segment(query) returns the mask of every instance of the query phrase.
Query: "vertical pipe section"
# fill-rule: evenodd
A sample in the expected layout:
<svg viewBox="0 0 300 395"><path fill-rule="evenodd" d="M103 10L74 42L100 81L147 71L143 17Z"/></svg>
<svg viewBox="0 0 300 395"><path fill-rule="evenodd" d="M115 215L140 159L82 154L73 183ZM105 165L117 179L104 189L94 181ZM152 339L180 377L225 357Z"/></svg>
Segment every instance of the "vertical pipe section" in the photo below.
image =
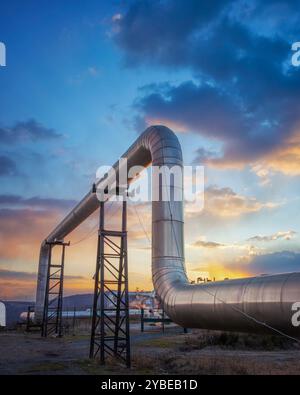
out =
<svg viewBox="0 0 300 395"><path fill-rule="evenodd" d="M37 289L36 297L35 312L35 319L37 323L41 324L43 320L44 309L45 295L46 295L47 277L49 262L50 250L51 246L44 241L41 246L39 259L39 263L37 283L38 284Z"/></svg>

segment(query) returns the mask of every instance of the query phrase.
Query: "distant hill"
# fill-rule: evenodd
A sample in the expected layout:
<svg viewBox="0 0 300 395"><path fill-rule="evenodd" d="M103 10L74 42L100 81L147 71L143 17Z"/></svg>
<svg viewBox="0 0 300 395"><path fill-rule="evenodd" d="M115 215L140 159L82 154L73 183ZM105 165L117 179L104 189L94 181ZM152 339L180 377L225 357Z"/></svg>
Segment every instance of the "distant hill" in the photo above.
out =
<svg viewBox="0 0 300 395"><path fill-rule="evenodd" d="M35 302L31 301L27 302L19 301L3 301L6 307L6 321L8 327L14 326L19 320L20 316L22 312L26 312L29 306L34 306ZM76 310L85 310L91 307L93 303L93 294L80 294L76 295L67 296L63 298L63 309L72 309L76 308Z"/></svg>
<svg viewBox="0 0 300 395"><path fill-rule="evenodd" d="M6 316L7 326L10 327L16 324L19 320L20 314L27 311L28 306L34 306L35 302L10 301L3 301L6 307ZM63 299L63 310L73 310L75 306L77 310L85 310L89 308L92 308L94 295L92 294L78 294L74 295L66 296ZM129 300L131 301L136 298L136 292L129 292ZM148 296L152 295L152 292L143 292L139 294L141 295Z"/></svg>
<svg viewBox="0 0 300 395"><path fill-rule="evenodd" d="M65 297L64 296L63 303L63 308L64 310L69 309L73 309L75 306L77 310L85 310L89 308L92 308L94 295L92 294L76 294L78 295L73 295ZM129 292L129 300L130 302L136 298L137 293L135 292ZM146 291L147 292L142 292L137 295L148 297L154 294L152 292L148 292Z"/></svg>
<svg viewBox="0 0 300 395"><path fill-rule="evenodd" d="M75 295L67 296L63 298L63 309L72 309L75 307L78 311L78 309L82 310L86 310L87 308L91 308L93 304L93 294L77 294Z"/></svg>

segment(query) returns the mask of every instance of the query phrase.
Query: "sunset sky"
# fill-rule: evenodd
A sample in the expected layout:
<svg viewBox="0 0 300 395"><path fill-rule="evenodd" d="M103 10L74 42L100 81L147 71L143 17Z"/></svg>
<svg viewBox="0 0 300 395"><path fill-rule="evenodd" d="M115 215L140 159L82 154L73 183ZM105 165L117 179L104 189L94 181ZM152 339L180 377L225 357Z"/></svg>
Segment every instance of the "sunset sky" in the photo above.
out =
<svg viewBox="0 0 300 395"><path fill-rule="evenodd" d="M34 300L40 243L92 185L98 166L113 164L147 126L153 124L167 124L177 135L183 148L184 164L205 165L205 197L203 210L186 207L185 220L186 266L190 280L202 275L219 279L294 271L300 270L300 68L292 65L292 44L300 39L300 14L298 1L162 0L87 1L55 0L12 0L0 5L0 41L6 44L7 66L0 69L0 299ZM65 293L69 294L92 292L95 262L97 214L74 231L67 239L75 244L67 249ZM129 257L130 289L152 289L150 244L133 208L129 206ZM151 213L149 205L139 205L137 209L149 236L151 232ZM114 222L116 209L113 203L108 209Z"/></svg>

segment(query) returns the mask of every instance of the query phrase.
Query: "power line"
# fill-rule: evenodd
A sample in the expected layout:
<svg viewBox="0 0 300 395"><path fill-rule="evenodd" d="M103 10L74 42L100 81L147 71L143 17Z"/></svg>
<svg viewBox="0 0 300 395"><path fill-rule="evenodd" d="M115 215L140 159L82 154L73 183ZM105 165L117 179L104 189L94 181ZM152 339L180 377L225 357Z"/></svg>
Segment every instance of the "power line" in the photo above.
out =
<svg viewBox="0 0 300 395"><path fill-rule="evenodd" d="M75 242L71 243L72 246L79 244L84 241L90 238L91 237L97 232L98 228L98 223L95 227L82 238Z"/></svg>
<svg viewBox="0 0 300 395"><path fill-rule="evenodd" d="M140 217L138 213L137 209L135 205L133 205L134 211L135 209L136 216L137 216L141 227L144 232L145 235L150 245L151 245L151 241L149 236Z"/></svg>
<svg viewBox="0 0 300 395"><path fill-rule="evenodd" d="M84 241L90 238L95 234L97 233L99 226L97 223L96 226L82 238L77 241L73 243L70 244L73 246L79 244ZM114 210L116 211L112 214L110 211L107 216L108 218L112 218L115 214L117 210ZM109 210L111 209L113 205L113 201L111 201L109 206L108 209ZM118 207L117 208L118 210Z"/></svg>

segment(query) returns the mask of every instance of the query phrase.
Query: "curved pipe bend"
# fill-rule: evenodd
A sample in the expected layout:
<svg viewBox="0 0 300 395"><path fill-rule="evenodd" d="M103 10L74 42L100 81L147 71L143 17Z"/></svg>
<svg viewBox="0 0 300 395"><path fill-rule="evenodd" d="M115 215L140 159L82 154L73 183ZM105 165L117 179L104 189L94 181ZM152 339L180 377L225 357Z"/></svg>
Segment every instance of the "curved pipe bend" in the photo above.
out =
<svg viewBox="0 0 300 395"><path fill-rule="evenodd" d="M152 202L152 273L154 288L163 305L166 312L173 321L184 327L251 332L264 332L269 330L264 325L257 323L260 321L290 335L299 336L300 329L292 324L293 304L300 301L300 273L293 273L214 282L203 284L191 285L187 278L184 261L184 235L183 202L175 201L166 202L162 201ZM175 165L183 167L181 147L175 134L165 126L152 126L145 130L123 156L128 159L128 169L137 165L146 167L151 163L157 166L167 166L171 168ZM99 203L94 193L90 191L45 240L50 241L64 238L99 207ZM41 320L43 309L48 261L48 246L43 242L41 247L37 290L36 309L36 318ZM97 185L103 187L105 180L100 180ZM118 161L113 166L118 173ZM180 185L175 187L183 189L183 179ZM171 193L174 185L170 183Z"/></svg>

